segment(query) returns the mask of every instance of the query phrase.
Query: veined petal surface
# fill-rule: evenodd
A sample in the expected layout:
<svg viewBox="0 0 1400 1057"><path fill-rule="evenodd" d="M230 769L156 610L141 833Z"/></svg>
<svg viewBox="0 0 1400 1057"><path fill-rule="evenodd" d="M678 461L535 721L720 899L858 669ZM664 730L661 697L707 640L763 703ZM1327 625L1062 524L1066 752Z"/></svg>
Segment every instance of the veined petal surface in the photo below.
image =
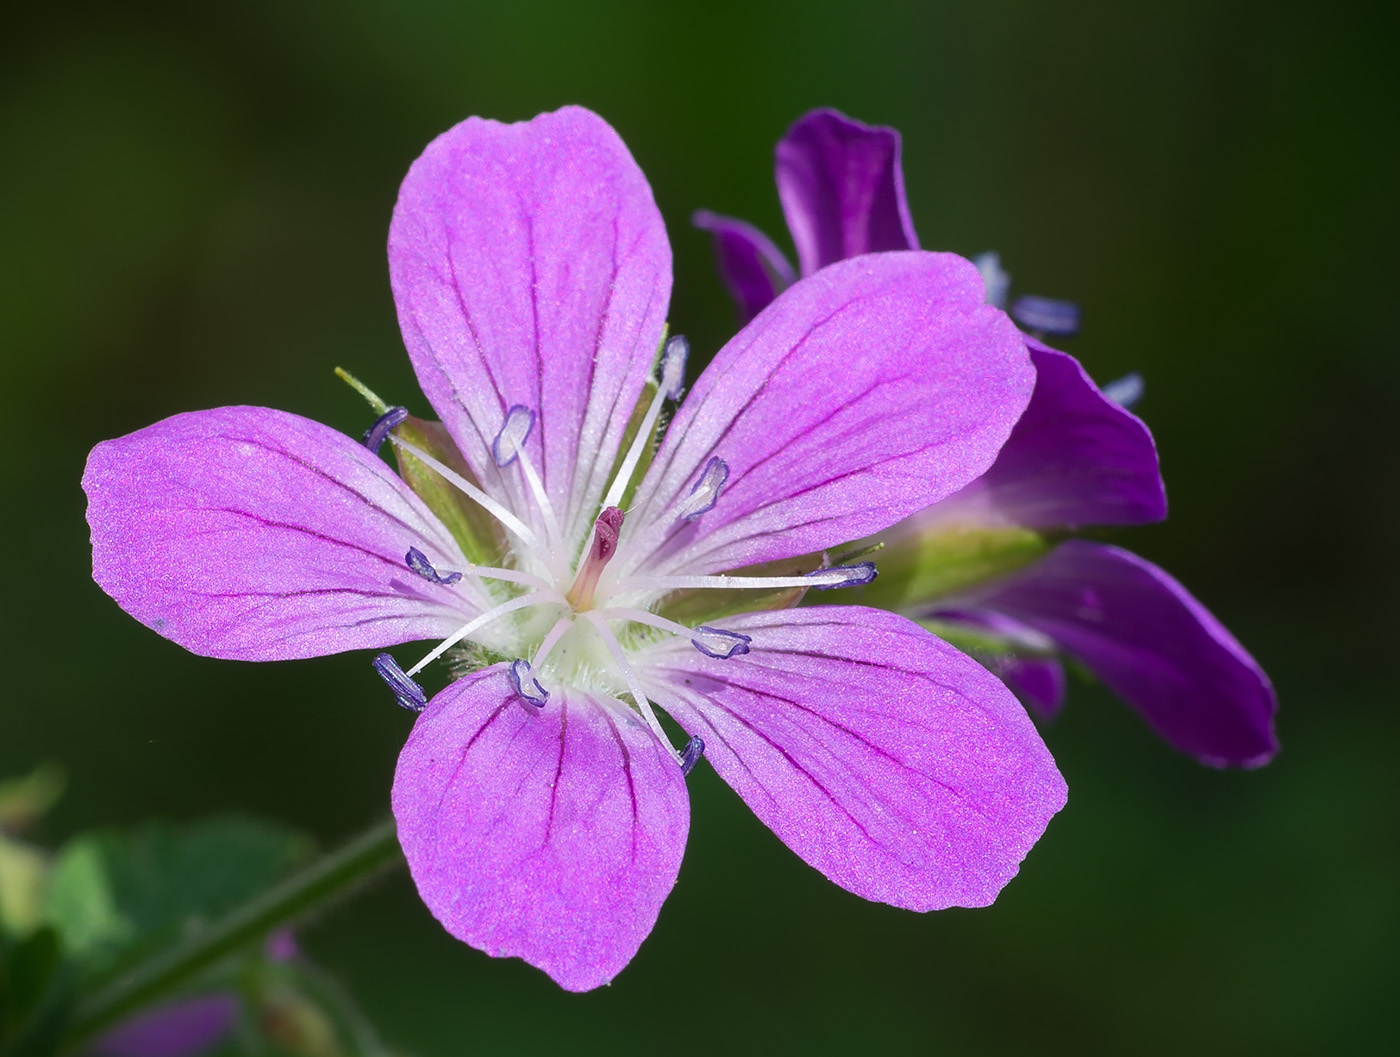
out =
<svg viewBox="0 0 1400 1057"><path fill-rule="evenodd" d="M1130 705L1169 743L1213 766L1259 766L1271 759L1278 747L1272 724L1277 700L1267 676L1245 649L1180 583L1154 564L1116 547L1072 539L1036 562L962 600L1002 613L1043 633L1084 664Z"/></svg>
<svg viewBox="0 0 1400 1057"><path fill-rule="evenodd" d="M565 528L570 539L582 539L604 489L626 426L657 353L671 287L671 255L665 229L645 178L618 135L597 114L570 106L515 125L472 117L435 139L411 168L402 186L388 238L391 280L404 340L425 393L485 488L519 511L531 511L514 473L502 475L488 453L510 407L523 404L539 416L526 445L556 509L574 518Z"/></svg>
<svg viewBox="0 0 1400 1057"><path fill-rule="evenodd" d="M439 569L462 569L466 562L450 533L383 461L359 443L319 423L284 412L256 407L230 407L178 415L92 449L83 480L92 535L94 579L124 610L165 637L200 655L243 660L293 659L445 636L463 621L462 595L417 576L404 563L409 547L418 547Z"/></svg>
<svg viewBox="0 0 1400 1057"><path fill-rule="evenodd" d="M502 664L456 682L430 701L400 755L392 796L399 837L421 897L450 934L495 957L519 957L539 968L568 990L584 991L609 982L636 953L676 880L688 831L689 803L681 770L651 732L623 706L568 687L554 691L539 711L515 696Z"/></svg>
<svg viewBox="0 0 1400 1057"><path fill-rule="evenodd" d="M877 532L965 486L989 467L1030 397L1035 377L1020 333L1002 312L984 304L981 278L973 264L955 255L911 252L869 255L833 265L791 287L721 350L682 403L637 494L619 545L618 575L634 571L704 573L808 553ZM713 508L688 522L675 514L713 456L724 461L729 471Z"/></svg>
<svg viewBox="0 0 1400 1057"><path fill-rule="evenodd" d="M796 277L791 265L769 238L747 222L702 210L694 213L692 219L695 226L712 233L717 267L724 285L735 302L740 326L746 325L782 291L794 281Z"/></svg>
<svg viewBox="0 0 1400 1057"><path fill-rule="evenodd" d="M1074 528L1085 525L1135 524L1162 520L1166 515L1166 499L1153 437L1145 424L1134 414L1105 397L1074 358L1028 337L1026 341L1037 375L1031 400L990 470L961 491L911 521L911 528L925 531L939 524L973 524L990 527L1017 526L1038 529Z"/></svg>
<svg viewBox="0 0 1400 1057"><path fill-rule="evenodd" d="M819 109L802 116L776 145L776 180L781 203L796 247L802 276L806 276L833 262L867 253L919 248L905 196L901 163L899 133L893 128L868 126L831 109Z"/></svg>
<svg viewBox="0 0 1400 1057"><path fill-rule="evenodd" d="M899 615L857 607L822 607L742 615L717 622L720 627L752 637L747 655L717 662L676 639L642 651L637 662L656 698L689 733L704 738L707 759L770 828L809 864L854 894L916 911L990 904L1067 798L1064 781L1025 711L1008 690L982 666Z"/></svg>

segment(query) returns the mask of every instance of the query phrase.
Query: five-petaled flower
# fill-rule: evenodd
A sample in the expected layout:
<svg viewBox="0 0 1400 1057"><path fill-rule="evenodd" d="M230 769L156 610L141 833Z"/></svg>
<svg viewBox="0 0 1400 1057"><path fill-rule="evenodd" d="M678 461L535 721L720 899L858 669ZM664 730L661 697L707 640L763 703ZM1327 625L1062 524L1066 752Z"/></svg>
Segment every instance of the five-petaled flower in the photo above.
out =
<svg viewBox="0 0 1400 1057"><path fill-rule="evenodd" d="M437 138L409 170L388 239L392 286L407 350L440 426L388 411L362 444L304 417L240 406L176 416L93 449L85 477L97 580L129 613L184 647L207 656L270 661L437 638L441 643L407 672L383 651L373 661L403 705L422 711L400 757L392 795L400 840L422 899L452 934L495 956L520 956L576 991L607 983L637 951L677 877L689 822L685 774L701 753L773 831L807 862L856 895L916 910L989 904L1065 800L1065 784L1017 700L986 670L900 615L854 606L793 608L803 591L869 581L870 563L828 567L825 550L880 530L966 486L990 465L1030 397L1034 375L1017 328L985 299L976 267L952 255L909 252L853 259L794 285L720 352L676 409L658 449L652 443L664 403L680 399L685 342L662 342L671 278L670 245L647 183L616 133L593 113L571 107L515 126L472 118ZM479 667L428 700L414 676L431 659L464 644ZM666 711L690 738L677 750L656 717ZM374 454L387 438L399 456L402 479Z"/></svg>
<svg viewBox="0 0 1400 1057"><path fill-rule="evenodd" d="M1145 423L1096 386L1072 357L1026 336L1037 379L1030 403L990 470L961 490L880 535L883 578L860 594L861 602L898 609L967 644L1039 711L1052 716L1064 702L1065 678L1058 651L1074 657L1139 712L1167 742L1211 765L1260 766L1278 751L1273 726L1276 700L1268 677L1243 647L1180 583L1154 564L1117 547L1079 539L1050 542L1080 526L1136 524L1164 519L1167 506L1154 443ZM776 184L804 277L862 254L918 248L904 192L898 132L856 122L833 110L816 110L798 120L776 147ZM745 222L700 211L694 222L713 234L720 272L744 320L758 314L793 281L794 271L770 240ZM1078 309L1068 302L1026 296L1010 304L1011 315L1030 332L1071 335L1078 327ZM978 258L990 304L1002 305L1009 281L994 253Z"/></svg>

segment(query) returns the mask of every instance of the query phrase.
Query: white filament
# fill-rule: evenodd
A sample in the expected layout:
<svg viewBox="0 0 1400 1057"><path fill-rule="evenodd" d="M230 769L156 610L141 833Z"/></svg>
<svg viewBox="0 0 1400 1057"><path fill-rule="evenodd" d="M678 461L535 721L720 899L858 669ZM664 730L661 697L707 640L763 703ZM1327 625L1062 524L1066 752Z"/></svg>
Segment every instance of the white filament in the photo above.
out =
<svg viewBox="0 0 1400 1057"><path fill-rule="evenodd" d="M448 649L481 628L513 611L536 605L550 603L567 606L567 602L554 590L535 592L515 598L501 604L469 621L434 649L405 674L411 677L440 656Z"/></svg>
<svg viewBox="0 0 1400 1057"><path fill-rule="evenodd" d="M833 587L866 582L862 573L859 578L853 575L851 569L844 567L834 567L802 575L787 577L762 577L715 575L630 577L619 583L617 593L632 590L658 589L666 591L692 589L767 589Z"/></svg>
<svg viewBox="0 0 1400 1057"><path fill-rule="evenodd" d="M527 546L539 550L542 546L533 531L505 507L443 463L411 443L391 433L388 439L396 446L407 451L456 486L471 499L490 513Z"/></svg>
<svg viewBox="0 0 1400 1057"><path fill-rule="evenodd" d="M680 753L672 746L668 737L660 725L648 699L642 690L638 679L628 662L620 644L603 618L596 612L587 612L582 615L597 631L616 663L632 697L647 724L663 746L667 748L678 764L682 762Z"/></svg>

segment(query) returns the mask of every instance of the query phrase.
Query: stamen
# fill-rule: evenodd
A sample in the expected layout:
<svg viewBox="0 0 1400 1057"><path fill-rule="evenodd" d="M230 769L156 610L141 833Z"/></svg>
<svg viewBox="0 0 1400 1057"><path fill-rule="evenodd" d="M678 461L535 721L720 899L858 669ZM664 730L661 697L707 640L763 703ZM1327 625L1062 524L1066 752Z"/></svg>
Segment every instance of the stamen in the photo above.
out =
<svg viewBox="0 0 1400 1057"><path fill-rule="evenodd" d="M861 586L872 582L878 577L878 571L874 562L865 561L851 565L833 566L806 574L807 579L819 579L823 582L812 584L816 590L827 590L844 587Z"/></svg>
<svg viewBox="0 0 1400 1057"><path fill-rule="evenodd" d="M573 620L571 616L565 616L560 618L546 635L537 648L532 662L532 668L539 669L543 664L555 645L572 626Z"/></svg>
<svg viewBox="0 0 1400 1057"><path fill-rule="evenodd" d="M372 661L372 666L393 692L398 704L405 709L415 713L423 711L427 704L427 697L424 691L411 677L409 673L405 673L393 657L388 652L381 652Z"/></svg>
<svg viewBox="0 0 1400 1057"><path fill-rule="evenodd" d="M677 517L687 521L692 521L715 506L721 489L729 474L729 468L725 460L712 455L690 493L677 506Z"/></svg>
<svg viewBox="0 0 1400 1057"><path fill-rule="evenodd" d="M682 335L676 335L668 341L662 354L660 374L660 390L665 397L674 401L679 401L684 378L685 368L689 350L688 340Z"/></svg>
<svg viewBox="0 0 1400 1057"><path fill-rule="evenodd" d="M530 663L522 659L517 659L508 667L508 676L518 696L537 709L543 709L550 695L539 682Z"/></svg>
<svg viewBox="0 0 1400 1057"><path fill-rule="evenodd" d="M395 435L390 435L389 439L397 447L407 451L419 460L442 476L475 502L489 512L528 547L539 549L541 545L534 532L507 509L449 467L413 444Z"/></svg>
<svg viewBox="0 0 1400 1057"><path fill-rule="evenodd" d="M438 572L423 553L416 548L410 547L406 555L406 563L411 570L431 582L446 586L452 585L462 580L463 572L451 572L444 575Z"/></svg>
<svg viewBox="0 0 1400 1057"><path fill-rule="evenodd" d="M692 639L693 645L704 655L718 659L726 659L750 653L751 636L708 626L700 626L694 629L695 633Z"/></svg>
<svg viewBox="0 0 1400 1057"><path fill-rule="evenodd" d="M804 588L829 589L867 584L874 580L878 574L874 562L863 562L853 565L828 567L797 576L785 577L764 577L717 575L671 576L631 576L619 584L617 593L639 590L738 589L765 589Z"/></svg>
<svg viewBox="0 0 1400 1057"><path fill-rule="evenodd" d="M505 423L492 444L492 453L497 466L504 468L512 463L519 455L535 421L535 414L527 407L518 404L512 406L507 412Z"/></svg>
<svg viewBox="0 0 1400 1057"><path fill-rule="evenodd" d="M692 736L682 753L680 761L683 777L688 776L704 753L705 745L703 739L698 736Z"/></svg>
<svg viewBox="0 0 1400 1057"><path fill-rule="evenodd" d="M660 724L634 672L628 663L619 643L604 619L594 612L587 612L582 615L596 630L608 649L618 667L639 710L654 734L680 764L681 758L672 745Z"/></svg>
<svg viewBox="0 0 1400 1057"><path fill-rule="evenodd" d="M1017 323L1030 330L1053 336L1071 337L1079 332L1081 315L1079 306L1073 302L1028 295L1016 299L1011 305L1010 314Z"/></svg>
<svg viewBox="0 0 1400 1057"><path fill-rule="evenodd" d="M1145 380L1139 372L1134 371L1103 386L1101 391L1104 396L1124 408L1131 410L1142 398L1145 392Z"/></svg>
<svg viewBox="0 0 1400 1057"><path fill-rule="evenodd" d="M439 645L407 672L407 676L413 676L455 644L479 629L511 612L531 606L548 603L563 605L567 604L563 598L553 591L537 591L505 602L471 620Z"/></svg>
<svg viewBox="0 0 1400 1057"><path fill-rule="evenodd" d="M693 628L642 609L619 607L596 610L598 616L626 620L657 628L685 638L689 638L698 650L708 656L723 659L748 653L751 636L707 626Z"/></svg>
<svg viewBox="0 0 1400 1057"><path fill-rule="evenodd" d="M608 507L602 511L596 521L593 541L589 551L581 563L567 598L576 611L591 608L595 589L602 571L616 551L620 531L625 515L618 507Z"/></svg>
<svg viewBox="0 0 1400 1057"><path fill-rule="evenodd" d="M492 443L493 458L499 467L507 467L518 460L530 491L544 518L547 531L553 548L561 544L562 534L557 517L542 481L527 454L524 445L533 427L536 417L534 412L526 406L517 404L512 406L507 413L505 424Z"/></svg>
<svg viewBox="0 0 1400 1057"><path fill-rule="evenodd" d="M643 453L652 439L652 432L665 399L678 400L684 379L685 365L689 349L688 340L679 334L667 342L662 354L660 374L661 380L624 460L609 488L602 505L607 508L620 504Z"/></svg>
<svg viewBox="0 0 1400 1057"><path fill-rule="evenodd" d="M363 445L372 452L377 453L392 429L401 424L408 416L408 410L403 407L391 407L384 412L365 433L362 440Z"/></svg>
<svg viewBox="0 0 1400 1057"><path fill-rule="evenodd" d="M990 250L972 259L972 263L977 267L981 275L986 293L986 303L998 308L1004 308L1011 281L1011 275L1002 269L999 253Z"/></svg>

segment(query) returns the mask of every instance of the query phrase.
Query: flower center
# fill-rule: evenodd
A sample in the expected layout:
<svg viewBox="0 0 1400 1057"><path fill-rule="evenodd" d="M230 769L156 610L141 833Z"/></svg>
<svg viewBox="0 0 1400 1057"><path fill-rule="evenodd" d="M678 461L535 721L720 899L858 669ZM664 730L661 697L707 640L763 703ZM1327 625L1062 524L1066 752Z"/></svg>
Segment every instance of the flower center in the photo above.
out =
<svg viewBox="0 0 1400 1057"><path fill-rule="evenodd" d="M656 717L626 643L654 641L657 634L680 636L706 656L723 662L750 652L750 636L718 627L690 627L651 611L671 592L696 589L771 590L793 588L822 590L868 583L877 575L873 562L823 568L798 576L666 575L637 570L609 576L600 590L600 579L618 552L625 515L620 506L654 433L665 400L679 400L688 345L679 335L665 344L654 394L603 501L586 546L575 561L561 526L576 523L568 510L556 512L525 447L537 419L535 411L520 404L510 406L489 451L498 469L520 474L507 490L517 498L508 506L393 431L403 415L384 415L364 440L373 449L386 438L443 477L494 517L508 534L516 568L438 569L424 552L410 546L404 561L409 569L431 583L461 592L471 618L406 672L385 652L373 664L403 706L417 712L427 705L427 696L413 677L452 647L467 641L506 657L516 655L506 673L519 699L529 708L546 708L551 690L567 686L595 692L618 708L624 694L665 746L670 744ZM723 501L723 489L731 471L725 459L711 454L679 500L658 517L676 526L696 521ZM704 748L696 739L682 751L671 750L687 772ZM641 530L628 536L634 540L656 533ZM510 509L521 500L534 509ZM659 520L649 528L665 532Z"/></svg>

